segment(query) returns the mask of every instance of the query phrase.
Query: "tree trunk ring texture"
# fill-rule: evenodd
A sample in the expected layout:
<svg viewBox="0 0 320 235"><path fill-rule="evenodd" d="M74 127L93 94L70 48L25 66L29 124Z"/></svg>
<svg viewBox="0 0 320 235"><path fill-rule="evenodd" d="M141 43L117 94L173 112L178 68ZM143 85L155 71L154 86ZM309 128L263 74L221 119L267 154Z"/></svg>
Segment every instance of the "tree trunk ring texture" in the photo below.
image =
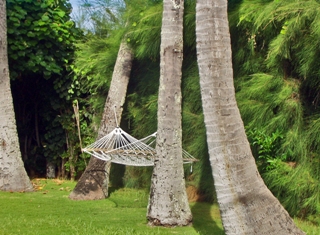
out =
<svg viewBox="0 0 320 235"><path fill-rule="evenodd" d="M7 191L32 191L34 190L29 178L25 170L21 155L17 130L10 84L7 51L7 34L6 11L6 0L0 0L0 190Z"/></svg>
<svg viewBox="0 0 320 235"><path fill-rule="evenodd" d="M161 35L160 64L160 81L158 99L158 123L156 153L157 152L152 178L147 216L150 225L159 226L177 226L187 225L192 222L192 215L190 210L186 193L183 168L182 155L181 109L181 71L183 56L183 23L184 1L180 0L164 0Z"/></svg>
<svg viewBox="0 0 320 235"><path fill-rule="evenodd" d="M265 235L270 234L274 235L305 234L297 228L287 212L269 190L264 183L257 169L246 135L244 127L236 101L233 80L232 60L227 8L227 0L198 0L196 7L196 24L197 52L203 109L207 135L207 140L214 181L223 224L226 234L231 235L254 234Z"/></svg>

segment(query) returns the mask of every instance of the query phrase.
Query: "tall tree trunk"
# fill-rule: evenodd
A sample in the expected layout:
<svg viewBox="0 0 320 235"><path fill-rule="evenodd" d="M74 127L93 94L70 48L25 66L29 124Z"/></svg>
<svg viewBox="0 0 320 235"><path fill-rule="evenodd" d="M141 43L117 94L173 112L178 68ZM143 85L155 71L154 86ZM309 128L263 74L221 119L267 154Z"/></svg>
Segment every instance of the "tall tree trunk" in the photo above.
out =
<svg viewBox="0 0 320 235"><path fill-rule="evenodd" d="M227 0L197 0L196 13L196 25L197 51L201 90L202 100L211 166L225 233L229 235L254 234L262 235L267 234L287 235L292 234L304 234L295 225L289 215L265 185L257 169L245 132L244 126L236 103L233 79L231 48L227 11Z"/></svg>
<svg viewBox="0 0 320 235"><path fill-rule="evenodd" d="M114 69L111 83L107 99L105 105L98 133L97 139L99 139L113 130L117 125L115 115L119 124L121 119L125 99L132 66L133 54L127 43L123 41L120 45L116 63ZM70 199L77 200L92 200L103 199L108 196L108 187L111 162L106 162L92 156L85 171L80 178L76 186L69 196Z"/></svg>
<svg viewBox="0 0 320 235"><path fill-rule="evenodd" d="M164 0L161 37L161 49L160 54L161 58L160 67L160 80L158 100L158 119L157 142L156 148L157 156L153 172L147 216L150 225L164 225L168 226L181 225L187 225L192 222L192 217L187 198L185 186L182 156L182 141L181 118L181 70L183 58L183 24L184 0Z"/></svg>
<svg viewBox="0 0 320 235"><path fill-rule="evenodd" d="M0 190L9 191L33 191L33 188L25 170L21 155L16 126L10 83L8 63L7 52L7 37L6 14L6 0L0 0Z"/></svg>

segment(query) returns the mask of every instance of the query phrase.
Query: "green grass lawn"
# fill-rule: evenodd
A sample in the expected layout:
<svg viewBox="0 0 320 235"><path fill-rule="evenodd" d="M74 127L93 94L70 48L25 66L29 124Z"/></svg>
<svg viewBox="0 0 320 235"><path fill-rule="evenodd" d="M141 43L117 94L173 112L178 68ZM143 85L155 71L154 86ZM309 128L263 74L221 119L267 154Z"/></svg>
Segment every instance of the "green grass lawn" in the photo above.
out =
<svg viewBox="0 0 320 235"><path fill-rule="evenodd" d="M147 225L146 216L146 210L148 199L148 192L142 190L130 189L120 189L112 192L108 199L95 201L73 201L68 199L68 195L75 185L75 182L68 181L50 180L41 179L32 181L38 185L38 191L31 193L20 193L0 192L0 235L32 235L42 234L45 235L55 234L53 235L88 234L93 235L106 234L110 235L117 234L121 235L138 234L154 235L179 234L184 234L188 235L197 234L209 234L220 235L224 234L217 205L213 205L205 203L191 203L190 205L194 219L193 226L168 228L158 227L151 227ZM302 228L310 234L319 235L320 231L316 226L302 221L297 221L298 226Z"/></svg>

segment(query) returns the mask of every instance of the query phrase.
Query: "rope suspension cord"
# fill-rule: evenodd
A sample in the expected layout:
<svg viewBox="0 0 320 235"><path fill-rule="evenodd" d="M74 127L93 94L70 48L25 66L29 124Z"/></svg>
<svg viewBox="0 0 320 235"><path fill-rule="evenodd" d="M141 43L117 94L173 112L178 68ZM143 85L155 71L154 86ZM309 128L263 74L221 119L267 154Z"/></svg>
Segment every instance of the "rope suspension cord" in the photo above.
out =
<svg viewBox="0 0 320 235"><path fill-rule="evenodd" d="M114 107L114 112L116 124L116 127L119 127L116 113L116 104Z"/></svg>

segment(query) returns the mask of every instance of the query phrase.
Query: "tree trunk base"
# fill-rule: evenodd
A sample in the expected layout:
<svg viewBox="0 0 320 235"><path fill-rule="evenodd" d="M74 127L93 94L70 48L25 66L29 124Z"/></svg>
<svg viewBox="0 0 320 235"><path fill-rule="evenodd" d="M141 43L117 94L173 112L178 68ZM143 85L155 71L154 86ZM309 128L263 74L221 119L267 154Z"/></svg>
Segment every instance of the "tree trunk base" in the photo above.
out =
<svg viewBox="0 0 320 235"><path fill-rule="evenodd" d="M192 220L176 221L172 221L172 219L165 221L167 220L162 221L162 222L157 218L152 218L148 217L148 225L151 226L159 226L168 227L185 226L191 226L192 224Z"/></svg>
<svg viewBox="0 0 320 235"><path fill-rule="evenodd" d="M75 190L70 193L69 198L69 199L74 200L101 200L106 198L106 197L101 189L99 191L99 189L95 191L89 191L87 194L83 193L75 191Z"/></svg>
<svg viewBox="0 0 320 235"><path fill-rule="evenodd" d="M110 171L110 167L111 163L103 161L92 156L85 171L80 178L77 184L71 193L70 192L69 198L73 200L98 200L105 199L108 195L108 175Z"/></svg>
<svg viewBox="0 0 320 235"><path fill-rule="evenodd" d="M52 179L56 177L55 170L55 164L51 162L47 162L46 171L46 176L48 179Z"/></svg>

